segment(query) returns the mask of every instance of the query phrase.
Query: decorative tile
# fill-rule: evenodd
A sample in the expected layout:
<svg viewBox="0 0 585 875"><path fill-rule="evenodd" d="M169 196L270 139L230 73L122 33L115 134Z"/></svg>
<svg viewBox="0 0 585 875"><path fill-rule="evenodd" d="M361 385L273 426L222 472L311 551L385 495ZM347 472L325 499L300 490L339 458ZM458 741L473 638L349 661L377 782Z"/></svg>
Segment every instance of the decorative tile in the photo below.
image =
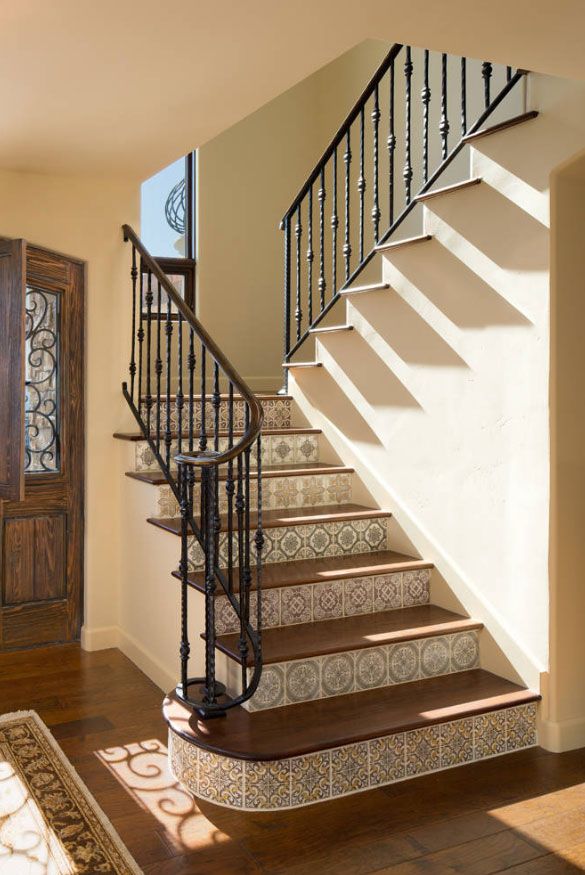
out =
<svg viewBox="0 0 585 875"><path fill-rule="evenodd" d="M474 742L475 758L479 759L506 752L506 718L505 711L496 711L474 717Z"/></svg>
<svg viewBox="0 0 585 875"><path fill-rule="evenodd" d="M283 588L281 599L281 609L282 621L284 625L289 625L310 622L312 617L312 609L311 598L312 594L311 587L301 586Z"/></svg>
<svg viewBox="0 0 585 875"><path fill-rule="evenodd" d="M400 608L402 607L402 573L396 573L387 575L375 576L372 581L373 589L373 612L383 611Z"/></svg>
<svg viewBox="0 0 585 875"><path fill-rule="evenodd" d="M419 650L417 644L413 642L408 642L390 646L388 649L388 657L389 683L403 683L416 680L419 676Z"/></svg>
<svg viewBox="0 0 585 875"><path fill-rule="evenodd" d="M338 534L337 541L341 549L345 553L352 553L355 546L360 539L359 534L354 524L350 521L341 525Z"/></svg>
<svg viewBox="0 0 585 875"><path fill-rule="evenodd" d="M506 715L506 724L507 728L506 737L506 748L508 752L532 746L537 743L536 728L536 703L531 703L507 710Z"/></svg>
<svg viewBox="0 0 585 875"><path fill-rule="evenodd" d="M386 527L375 520L367 522L364 532L364 539L370 549L374 550L381 549L386 539Z"/></svg>
<svg viewBox="0 0 585 875"><path fill-rule="evenodd" d="M327 526L323 525L307 526L306 541L307 545L311 548L315 556L327 555L331 544L331 534Z"/></svg>
<svg viewBox="0 0 585 875"><path fill-rule="evenodd" d="M295 446L294 449L295 461L302 462L312 462L318 460L318 444L315 436L297 435L294 442Z"/></svg>
<svg viewBox="0 0 585 875"><path fill-rule="evenodd" d="M333 696L351 692L354 687L354 661L353 654L341 653L324 658L322 665L322 685L325 696Z"/></svg>
<svg viewBox="0 0 585 875"><path fill-rule="evenodd" d="M436 676L448 673L450 669L450 663L449 640L447 637L433 637L420 640L420 671L422 677L429 677Z"/></svg>
<svg viewBox="0 0 585 875"><path fill-rule="evenodd" d="M313 615L312 619L316 621L343 617L344 612L343 599L344 586L341 581L327 583L317 584L312 587L313 593Z"/></svg>
<svg viewBox="0 0 585 875"><path fill-rule="evenodd" d="M262 628L268 628L278 627L281 623L281 591L277 588L275 589L262 589L261 594L261 606ZM257 594L255 591L250 594L250 613L252 617L256 617L257 605Z"/></svg>
<svg viewBox="0 0 585 875"><path fill-rule="evenodd" d="M472 761L474 757L473 730L473 717L441 725L441 764L443 768Z"/></svg>
<svg viewBox="0 0 585 875"><path fill-rule="evenodd" d="M263 668L261 677L258 688L249 703L250 710L257 710L276 707L284 704L285 698L285 673L282 667L278 665L268 665Z"/></svg>
<svg viewBox="0 0 585 875"><path fill-rule="evenodd" d="M388 673L387 662L387 656L385 648L381 647L376 647L358 651L355 655L355 685L358 690L374 688L383 686L387 684Z"/></svg>
<svg viewBox="0 0 585 875"><path fill-rule="evenodd" d="M287 702L293 703L303 701L308 701L319 697L320 691L320 663L318 659L310 659L306 660L294 661L287 664L286 669L286 696Z"/></svg>
<svg viewBox="0 0 585 875"><path fill-rule="evenodd" d="M299 552L303 546L303 542L296 529L296 527L291 527L287 529L283 529L284 533L281 540L281 549L287 560L292 560L298 557Z"/></svg>
<svg viewBox="0 0 585 875"><path fill-rule="evenodd" d="M290 759L291 773L291 805L304 805L330 798L331 792L331 781L330 776L331 768L329 751Z"/></svg>
<svg viewBox="0 0 585 875"><path fill-rule="evenodd" d="M368 742L344 746L331 751L331 791L332 797L367 789L369 781Z"/></svg>
<svg viewBox="0 0 585 875"><path fill-rule="evenodd" d="M479 644L477 632L472 631L459 633L451 637L451 658L453 665L453 670L460 671L469 670L477 667L479 663Z"/></svg>
<svg viewBox="0 0 585 875"><path fill-rule="evenodd" d="M215 627L217 635L227 634L236 631L239 627L239 620L231 604L226 596L221 596L216 599L215 604Z"/></svg>
<svg viewBox="0 0 585 875"><path fill-rule="evenodd" d="M291 794L290 769L290 759L267 762L245 762L245 807L252 810L256 809L261 810L289 807Z"/></svg>
<svg viewBox="0 0 585 875"><path fill-rule="evenodd" d="M371 578L358 578L345 581L344 602L344 611L346 616L368 613L373 612L373 582Z"/></svg>
<svg viewBox="0 0 585 875"><path fill-rule="evenodd" d="M232 807L243 807L243 761L220 756L200 749L199 754L199 770L198 795L203 798L215 803Z"/></svg>
<svg viewBox="0 0 585 875"><path fill-rule="evenodd" d="M441 764L440 753L440 745L441 731L440 726L431 726L406 732L406 774L410 776L421 774L439 769Z"/></svg>
<svg viewBox="0 0 585 875"><path fill-rule="evenodd" d="M406 769L405 754L406 749L404 732L381 738L373 739L369 742L370 776L370 786L384 785L404 778Z"/></svg>
<svg viewBox="0 0 585 875"><path fill-rule="evenodd" d="M415 605L428 603L430 595L430 569L420 569L413 571L408 571L403 573L403 604L405 607Z"/></svg>
<svg viewBox="0 0 585 875"><path fill-rule="evenodd" d="M351 474L345 473L331 476L327 478L325 484L327 492L327 499L328 503L347 503L351 501L352 493Z"/></svg>
<svg viewBox="0 0 585 875"><path fill-rule="evenodd" d="M312 476L300 478L299 492L301 497L301 501L302 505L317 505L326 503L325 499L327 498L325 484L325 477Z"/></svg>

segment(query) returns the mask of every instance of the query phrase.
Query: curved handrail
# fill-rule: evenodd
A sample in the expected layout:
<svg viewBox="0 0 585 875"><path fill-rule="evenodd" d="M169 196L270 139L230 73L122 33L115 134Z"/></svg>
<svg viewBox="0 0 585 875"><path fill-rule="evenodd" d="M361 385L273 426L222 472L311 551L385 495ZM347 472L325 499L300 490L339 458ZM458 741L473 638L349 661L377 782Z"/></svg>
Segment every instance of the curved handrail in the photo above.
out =
<svg viewBox="0 0 585 875"><path fill-rule="evenodd" d="M200 322L192 310L179 295L171 282L148 251L132 227L127 224L123 224L124 241L131 241L145 264L207 349L228 379L232 382L241 396L250 408L250 420L242 438L232 447L220 453L210 453L184 452L175 457L178 462L199 466L219 466L232 460L250 448L260 435L263 419L263 408L245 381L238 373Z"/></svg>

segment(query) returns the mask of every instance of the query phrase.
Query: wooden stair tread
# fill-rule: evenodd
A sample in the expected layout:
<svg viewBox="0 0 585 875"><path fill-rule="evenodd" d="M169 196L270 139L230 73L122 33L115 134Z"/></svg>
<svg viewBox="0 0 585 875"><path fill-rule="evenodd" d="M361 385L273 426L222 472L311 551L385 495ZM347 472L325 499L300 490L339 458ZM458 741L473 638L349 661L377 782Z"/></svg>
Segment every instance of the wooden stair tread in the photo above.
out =
<svg viewBox="0 0 585 875"><path fill-rule="evenodd" d="M375 251L378 252L392 251L400 247L404 247L428 241L432 239L432 235L428 234L423 234L395 241L391 241L379 244L375 247Z"/></svg>
<svg viewBox="0 0 585 875"><path fill-rule="evenodd" d="M281 434L285 435L310 434L322 434L321 430L314 428L289 426L284 428L262 428L262 435L274 435ZM115 432L112 436L116 439L128 441L145 441L147 440L143 434L138 432ZM234 438L242 436L244 432L235 430L233 434ZM227 431L219 431L219 437L228 437L229 435ZM171 436L175 440L178 436L178 432L172 432ZM213 435L208 432L207 436L208 440L212 439ZM199 430L195 431L197 441L199 437ZM186 430L183 434L184 439L188 437ZM165 432L161 430L161 435Z"/></svg>
<svg viewBox="0 0 585 875"><path fill-rule="evenodd" d="M256 399L260 401L277 400L283 400L292 401L292 396L289 394L280 394L276 392L269 393L255 393ZM208 404L212 404L212 392L208 392L205 397ZM234 402L243 400L242 396L238 393L234 393L233 398ZM230 394L222 392L219 397L223 401L227 401ZM193 394L194 401L200 402L203 396L200 394ZM171 401L176 400L176 394L172 393L169 397ZM161 397L161 402L165 402L167 398L166 392ZM188 404L188 399L185 392L184 399L185 408ZM146 395L142 395L142 399L146 400ZM156 394L150 397L156 398Z"/></svg>
<svg viewBox="0 0 585 875"><path fill-rule="evenodd" d="M505 121L493 125L470 134L465 135L462 139L466 142L472 142L476 140L508 129L533 119L539 115L538 111L532 110L513 117Z"/></svg>
<svg viewBox="0 0 585 875"><path fill-rule="evenodd" d="M262 633L263 662L267 664L361 649L409 640L482 628L483 624L434 605L419 605L400 609L266 629ZM239 662L239 634L227 634L217 637L217 649ZM251 658L249 664L254 664Z"/></svg>
<svg viewBox="0 0 585 875"><path fill-rule="evenodd" d="M227 756L250 760L274 760L332 748L412 729L445 722L539 700L540 696L509 681L480 669L448 675L254 712L239 707L229 711L225 719L201 721L172 694L164 701L163 714L173 730L187 740L205 749Z"/></svg>
<svg viewBox="0 0 585 875"><path fill-rule="evenodd" d="M392 551L388 550L374 552L308 559L266 564L262 569L262 588L265 589L330 581L346 578L389 574L433 567L432 563ZM189 579L200 591L204 590L203 572L190 572ZM180 578L179 571L173 571L173 576ZM251 587L255 588L255 576ZM217 595L221 595L221 590L217 589Z"/></svg>
<svg viewBox="0 0 585 875"><path fill-rule="evenodd" d="M286 369L299 368L306 368L323 367L322 362L316 361L312 361L310 362L283 362L282 367Z"/></svg>
<svg viewBox="0 0 585 875"><path fill-rule="evenodd" d="M353 473L354 469L346 466L319 462L295 463L269 466L265 464L262 468L262 475L266 478L296 476L312 476L316 474L325 474ZM147 471L127 471L125 476L155 485L163 485L167 483L166 478L162 472L158 471L147 470ZM226 465L220 469L220 480L225 480L227 476ZM252 474L257 469L251 469Z"/></svg>
<svg viewBox="0 0 585 875"><path fill-rule="evenodd" d="M300 508L264 510L262 515L264 528L280 527L349 520L378 518L391 516L390 512L349 503L341 505L308 506ZM181 518L150 518L146 520L153 525L175 534L180 534L181 524ZM252 529L256 527L257 521L257 512L250 513L250 524ZM227 525L227 517L224 513L220 518L223 532Z"/></svg>
<svg viewBox="0 0 585 875"><path fill-rule="evenodd" d="M453 193L478 185L482 181L480 177L476 177L464 181L428 191L418 195L413 199L417 202L424 202L436 197Z"/></svg>

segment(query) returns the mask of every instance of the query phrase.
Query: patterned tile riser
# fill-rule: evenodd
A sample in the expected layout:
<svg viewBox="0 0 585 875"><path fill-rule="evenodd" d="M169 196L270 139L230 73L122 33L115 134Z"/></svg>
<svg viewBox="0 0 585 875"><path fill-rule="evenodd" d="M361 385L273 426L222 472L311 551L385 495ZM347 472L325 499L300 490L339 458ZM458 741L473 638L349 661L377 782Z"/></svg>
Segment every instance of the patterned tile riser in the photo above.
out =
<svg viewBox="0 0 585 875"><path fill-rule="evenodd" d="M420 605L430 603L430 569L420 569L414 571L365 577L288 587L264 589L262 596L262 618L263 628L294 625L301 623L326 620ZM226 596L219 596L216 600L216 630L219 635L239 631L239 622ZM256 611L256 594L251 593L251 610Z"/></svg>
<svg viewBox="0 0 585 875"><path fill-rule="evenodd" d="M276 477L263 478L262 505L264 510L291 508L310 506L347 503L351 501L352 489L352 474L341 473L328 475ZM157 516L162 517L174 517L179 515L179 506L169 486L157 487ZM227 511L228 503L225 481L220 481L219 504L221 514ZM253 508L257 501L257 479L251 479L250 484L251 504ZM200 490L198 483L194 491L194 499L198 507Z"/></svg>
<svg viewBox="0 0 585 875"><path fill-rule="evenodd" d="M285 561L315 558L329 556L371 552L387 549L387 517L362 520L351 520L343 522L329 522L298 526L265 528L264 533L263 564L269 564ZM189 553L189 569L194 571L203 569L203 555L198 543L190 538ZM219 560L222 567L227 566L228 540L226 533L220 533ZM255 553L252 539L251 552L251 564L255 566ZM234 556L238 545L234 537Z"/></svg>
<svg viewBox="0 0 585 875"><path fill-rule="evenodd" d="M291 399L286 399L262 400L264 412L264 428L289 428L291 421ZM235 400L233 410L233 430L243 430L245 421L245 405L243 401ZM227 400L222 400L219 407L219 429L226 432L229 427L229 413ZM208 433L214 428L215 420L215 412L209 396L205 408L205 420ZM174 401L170 401L171 431L178 431L178 410ZM200 427L201 419L201 403L197 401L194 406L193 413L194 428L197 433ZM187 431L189 427L190 414L189 405L185 399L182 410L182 422L183 430ZM160 406L161 429L163 433L167 426L167 404L165 399ZM151 432L156 430L156 407L151 408ZM143 414L146 419L146 411Z"/></svg>
<svg viewBox="0 0 585 875"><path fill-rule="evenodd" d="M294 434L282 435L278 434L270 435L265 434L262 438L262 464L267 465L292 464L305 464L319 461L319 443L317 434ZM155 458L146 441L136 441L135 446L135 457L134 470L139 471L159 470ZM172 461L178 452L177 442L173 440L170 456ZM221 438L219 442L219 450L224 451L228 445L227 438ZM161 454L164 460L166 456L164 445L161 445ZM252 455L252 464L255 465L255 448ZM183 442L183 449L188 449L188 442Z"/></svg>
<svg viewBox="0 0 585 875"><path fill-rule="evenodd" d="M471 631L441 636L305 659L265 665L257 693L243 706L252 711L269 709L311 700L346 694L419 680L476 668L479 663L479 644L477 631Z"/></svg>
<svg viewBox="0 0 585 875"><path fill-rule="evenodd" d="M536 744L536 704L532 703L460 720L413 730L304 756L265 762L253 762L224 757L204 751L169 731L169 754L172 773L191 795L228 807L252 811L268 811L298 807L359 792L430 773L531 747Z"/></svg>

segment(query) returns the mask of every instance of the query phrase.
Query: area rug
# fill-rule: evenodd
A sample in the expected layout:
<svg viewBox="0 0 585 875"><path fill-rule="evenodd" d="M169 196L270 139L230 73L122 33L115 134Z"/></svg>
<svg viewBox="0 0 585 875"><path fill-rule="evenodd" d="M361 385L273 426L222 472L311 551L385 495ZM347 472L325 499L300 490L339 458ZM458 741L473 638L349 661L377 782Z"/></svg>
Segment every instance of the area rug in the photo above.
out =
<svg viewBox="0 0 585 875"><path fill-rule="evenodd" d="M59 747L49 730L34 711L4 714L0 719L0 875L78 875L140 875L141 871L131 857L110 823Z"/></svg>

